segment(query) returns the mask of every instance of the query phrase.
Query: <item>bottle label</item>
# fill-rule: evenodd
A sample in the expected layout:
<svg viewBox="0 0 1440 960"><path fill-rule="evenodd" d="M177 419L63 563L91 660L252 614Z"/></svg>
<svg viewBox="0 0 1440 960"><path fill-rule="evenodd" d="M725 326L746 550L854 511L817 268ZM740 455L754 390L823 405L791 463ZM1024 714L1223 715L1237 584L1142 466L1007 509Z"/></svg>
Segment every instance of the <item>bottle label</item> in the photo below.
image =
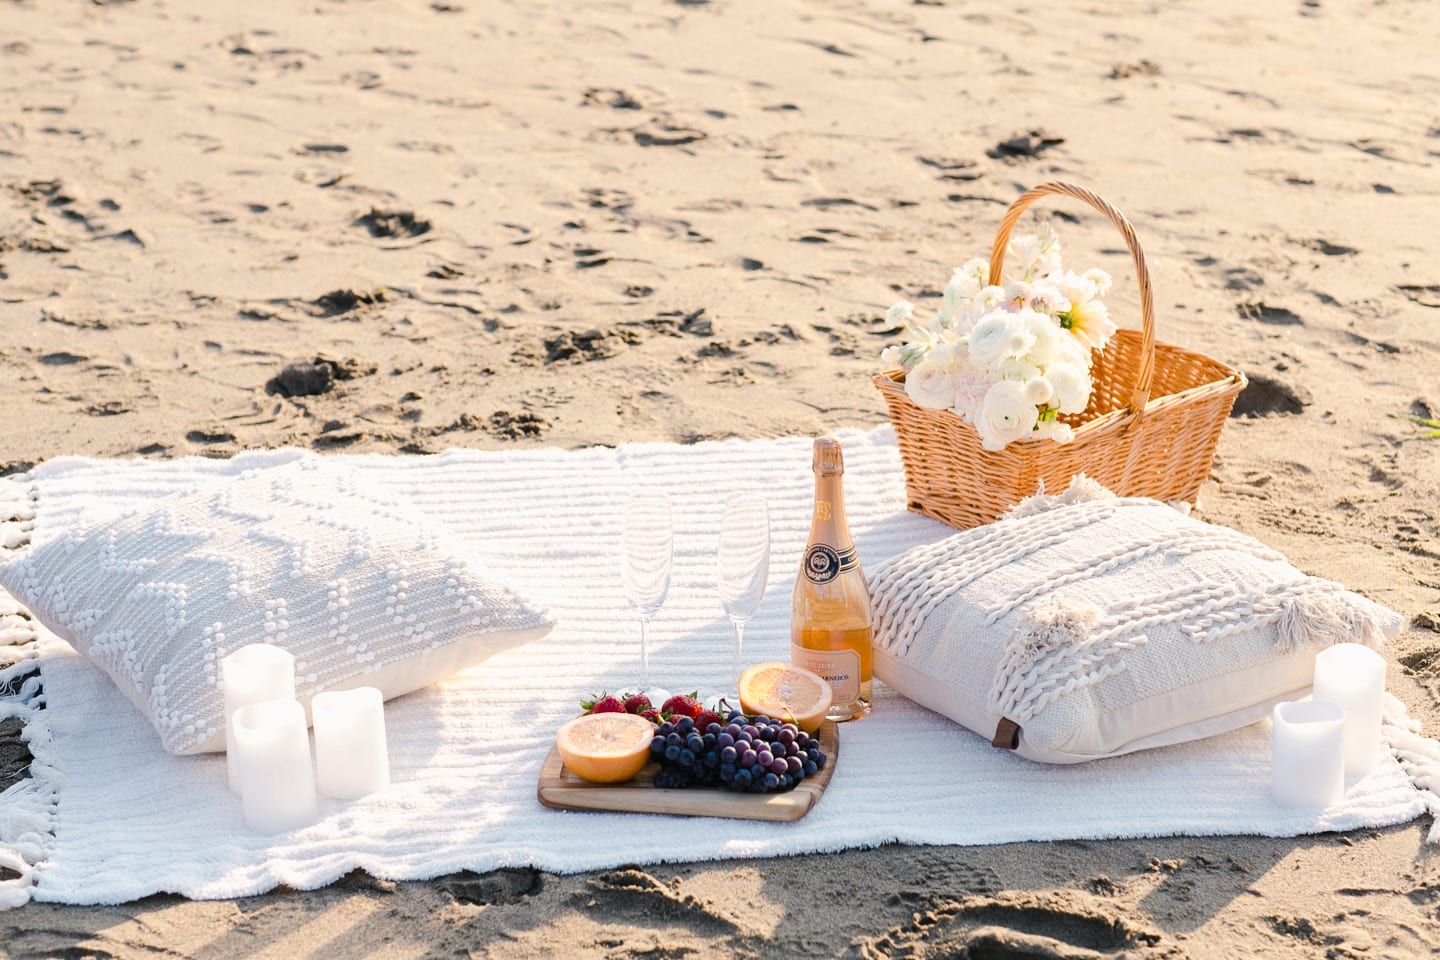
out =
<svg viewBox="0 0 1440 960"><path fill-rule="evenodd" d="M859 653L852 649L816 650L792 643L791 662L820 676L828 682L833 692L834 704L850 704L859 698L861 689L861 658Z"/></svg>
<svg viewBox="0 0 1440 960"><path fill-rule="evenodd" d="M807 548L803 568L806 579L817 584L823 584L832 581L842 573L858 566L858 556L853 545L842 551L838 551L829 545L821 543L811 545Z"/></svg>

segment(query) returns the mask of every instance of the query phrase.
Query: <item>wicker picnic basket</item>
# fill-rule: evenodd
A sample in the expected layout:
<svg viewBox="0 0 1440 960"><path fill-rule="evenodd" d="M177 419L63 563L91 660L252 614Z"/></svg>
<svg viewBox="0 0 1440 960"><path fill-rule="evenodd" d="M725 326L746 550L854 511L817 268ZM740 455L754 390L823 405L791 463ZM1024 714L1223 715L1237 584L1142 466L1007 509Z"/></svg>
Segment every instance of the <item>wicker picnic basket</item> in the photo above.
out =
<svg viewBox="0 0 1440 960"><path fill-rule="evenodd" d="M1012 204L999 226L990 257L990 284L999 283L1009 235L1022 213L1039 198L1055 194L1082 200L1106 216L1120 231L1131 254L1140 291L1142 328L1118 330L1106 348L1093 354L1091 398L1085 412L1062 418L1075 429L1073 442L1062 444L1046 439L1017 440L999 451L984 451L978 431L953 412L920 407L907 396L902 371L888 371L873 378L888 406L905 470L908 508L961 529L995 521L1010 507L1040 489L1061 492L1081 472L1121 495L1193 502L1209 472L1218 440L1235 398L1247 381L1239 371L1204 355L1155 341L1153 295L1146 259L1130 222L1113 205L1086 189L1064 182L1049 182L1027 191Z"/></svg>

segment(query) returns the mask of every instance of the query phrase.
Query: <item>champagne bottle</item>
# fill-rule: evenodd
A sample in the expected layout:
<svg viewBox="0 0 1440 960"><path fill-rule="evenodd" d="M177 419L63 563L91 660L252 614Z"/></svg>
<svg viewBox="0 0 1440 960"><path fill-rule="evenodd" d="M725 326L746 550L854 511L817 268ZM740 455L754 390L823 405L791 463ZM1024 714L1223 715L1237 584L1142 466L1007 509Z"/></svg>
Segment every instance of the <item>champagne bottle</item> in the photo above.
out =
<svg viewBox="0 0 1440 960"><path fill-rule="evenodd" d="M869 593L846 522L842 485L843 457L840 442L832 436L823 436L814 441L812 467L816 479L811 531L792 597L791 662L825 678L833 690L833 701L827 717L838 722L861 717L869 713L872 693L872 623Z"/></svg>

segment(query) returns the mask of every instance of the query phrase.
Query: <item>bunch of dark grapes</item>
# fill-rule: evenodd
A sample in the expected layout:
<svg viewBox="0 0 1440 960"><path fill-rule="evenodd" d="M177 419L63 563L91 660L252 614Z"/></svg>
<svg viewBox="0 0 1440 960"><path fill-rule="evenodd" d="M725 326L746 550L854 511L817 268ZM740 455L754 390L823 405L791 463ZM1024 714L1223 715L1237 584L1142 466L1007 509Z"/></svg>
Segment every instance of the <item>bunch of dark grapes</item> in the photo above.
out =
<svg viewBox="0 0 1440 960"><path fill-rule="evenodd" d="M824 766L827 759L817 740L791 723L762 716L750 718L739 712L731 712L725 724L711 722L703 732L697 729L692 718L682 717L661 723L651 746L652 756L661 764L654 781L656 787L722 786L738 792L769 793L789 790Z"/></svg>

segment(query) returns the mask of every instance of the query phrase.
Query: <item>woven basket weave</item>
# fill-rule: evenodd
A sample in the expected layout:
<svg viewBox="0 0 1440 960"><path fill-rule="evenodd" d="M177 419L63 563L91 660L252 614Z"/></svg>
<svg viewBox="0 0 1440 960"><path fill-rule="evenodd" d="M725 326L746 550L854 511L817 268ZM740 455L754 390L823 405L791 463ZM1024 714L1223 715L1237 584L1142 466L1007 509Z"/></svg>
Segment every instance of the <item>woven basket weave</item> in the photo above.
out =
<svg viewBox="0 0 1440 960"><path fill-rule="evenodd" d="M1236 396L1247 382L1239 371L1201 354L1155 341L1153 298L1147 262L1131 224L1117 209L1096 194L1067 182L1051 182L1030 189L1013 203L1002 220L991 251L989 283L998 285L1009 235L1024 210L1041 197L1057 195L1080 199L1106 216L1121 231L1133 260L1140 292L1142 329L1120 329L1103 351L1093 352L1091 399L1085 412L1062 418L1076 429L1073 441L1064 445L1042 438L1012 442L1000 451L983 450L977 429L951 411L918 407L906 395L903 372L889 371L873 379L888 404L906 475L908 508L961 529L995 521L1011 506L1043 487L1052 492L1062 491L1076 474L1083 473L1121 495L1193 502L1209 472L1218 440Z"/></svg>

